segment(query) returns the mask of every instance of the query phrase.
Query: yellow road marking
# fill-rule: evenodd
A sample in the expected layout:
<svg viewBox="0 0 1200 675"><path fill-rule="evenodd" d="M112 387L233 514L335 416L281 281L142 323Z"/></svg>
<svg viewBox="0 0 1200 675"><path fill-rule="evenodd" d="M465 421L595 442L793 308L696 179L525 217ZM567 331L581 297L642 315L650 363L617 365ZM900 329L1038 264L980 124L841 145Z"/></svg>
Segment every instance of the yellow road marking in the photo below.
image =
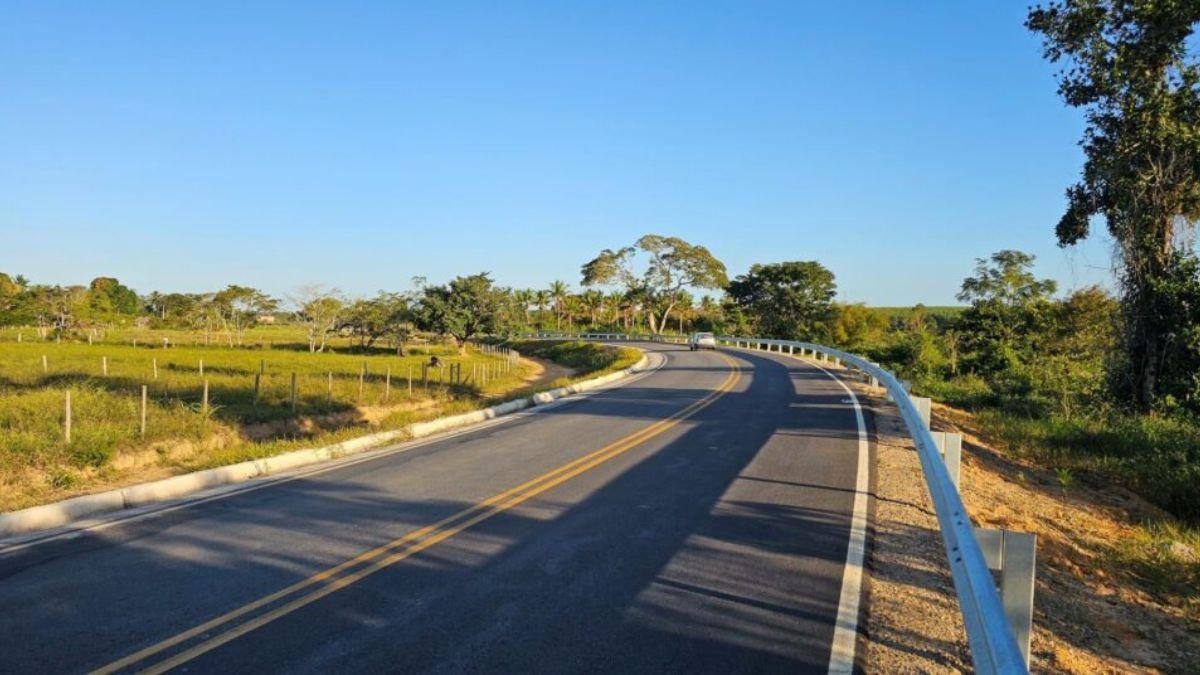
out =
<svg viewBox="0 0 1200 675"><path fill-rule="evenodd" d="M420 528L289 586L196 626L93 671L98 675L114 673L198 636L204 635L249 613L308 588L332 579L322 587L242 624L235 626L143 671L147 673L159 673L167 671L296 610L447 539L472 526L594 468L667 431L732 389L740 377L740 370L735 360L720 354L731 369L725 380L711 393L668 417L579 458L491 497L433 524ZM352 567L373 560L377 561L355 572L333 579Z"/></svg>

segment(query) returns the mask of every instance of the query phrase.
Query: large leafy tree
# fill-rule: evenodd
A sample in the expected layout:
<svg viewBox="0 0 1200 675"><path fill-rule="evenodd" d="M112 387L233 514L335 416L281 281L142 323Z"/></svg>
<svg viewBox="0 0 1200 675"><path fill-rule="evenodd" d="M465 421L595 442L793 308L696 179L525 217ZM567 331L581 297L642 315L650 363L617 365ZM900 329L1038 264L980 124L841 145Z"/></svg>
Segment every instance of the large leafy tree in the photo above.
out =
<svg viewBox="0 0 1200 675"><path fill-rule="evenodd" d="M720 289L728 284L727 272L723 263L712 255L704 246L691 244L679 238L651 234L641 237L634 245L615 250L605 249L595 258L582 266L583 286L618 286L624 288L628 295L640 298L652 332L659 333L664 329L671 312L678 306L679 292L686 288L701 289Z"/></svg>
<svg viewBox="0 0 1200 675"><path fill-rule="evenodd" d="M833 299L837 295L834 274L817 261L792 261L779 263L753 265L747 274L738 276L729 285L727 291L732 302L745 316L755 332L764 337L783 339L817 340L825 336L834 317Z"/></svg>
<svg viewBox="0 0 1200 675"><path fill-rule="evenodd" d="M140 305L139 299L135 291L121 284L116 278L106 277L99 277L92 280L89 287L89 306L97 315L108 316L113 314L128 315L133 315L137 313Z"/></svg>
<svg viewBox="0 0 1200 675"><path fill-rule="evenodd" d="M358 338L360 347L372 347L379 339L387 339L401 354L404 343L408 338L411 321L410 298L407 294L381 291L375 297L356 300L347 307L341 317L341 327L347 329Z"/></svg>
<svg viewBox="0 0 1200 675"><path fill-rule="evenodd" d="M1053 280L1036 278L1032 271L1035 256L1019 251L1002 249L986 259L978 259L975 274L965 279L956 298L971 305L959 317L958 329L963 337L965 350L970 354L970 370L984 374L991 375L1014 370L1031 359L1035 350L1035 342L1051 308L1050 300L1057 287Z"/></svg>
<svg viewBox="0 0 1200 675"><path fill-rule="evenodd" d="M1194 255L1185 248L1200 210L1200 72L1187 44L1200 17L1198 0L1065 0L1031 8L1026 26L1044 37L1044 55L1052 62L1065 64L1059 78L1059 92L1068 105L1086 110L1087 127L1081 143L1086 158L1080 181L1067 190L1068 208L1056 227L1060 245L1071 245L1087 237L1094 217L1101 216L1116 242L1121 272L1126 359L1125 391L1146 409L1164 392L1160 376L1185 364L1169 362L1172 337L1188 328L1180 322L1186 314L1164 301L1180 290L1174 283L1181 268L1191 268Z"/></svg>
<svg viewBox="0 0 1200 675"><path fill-rule="evenodd" d="M454 337L460 348L465 350L466 342L475 335L496 330L502 319L507 294L505 290L495 287L488 273L480 273L474 275L457 277L448 284L439 286L425 286L414 309L414 318L418 326L423 329Z"/></svg>

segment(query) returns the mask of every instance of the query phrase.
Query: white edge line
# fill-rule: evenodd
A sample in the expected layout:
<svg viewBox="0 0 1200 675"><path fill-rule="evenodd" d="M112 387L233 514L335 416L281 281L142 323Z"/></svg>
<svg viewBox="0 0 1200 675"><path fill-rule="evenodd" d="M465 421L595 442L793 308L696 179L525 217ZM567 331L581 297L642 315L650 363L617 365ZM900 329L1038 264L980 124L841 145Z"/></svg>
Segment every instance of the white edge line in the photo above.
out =
<svg viewBox="0 0 1200 675"><path fill-rule="evenodd" d="M869 489L869 443L863 412L857 396L840 378L819 365L805 362L826 374L840 386L849 396L854 409L858 432L858 455L855 493L848 546L829 663L827 672L832 675L850 674L854 672L864 571L867 519L867 500Z"/></svg>
<svg viewBox="0 0 1200 675"><path fill-rule="evenodd" d="M869 440L865 426L865 419L858 398L842 379L824 368L797 355L788 355L823 372L840 386L849 396L854 408L858 432L858 453L855 494L848 545L829 663L827 672L831 675L846 675L854 672L858 632L858 620L861 606L867 526L867 500L869 492ZM752 352L757 350L737 350Z"/></svg>
<svg viewBox="0 0 1200 675"><path fill-rule="evenodd" d="M670 359L664 355L657 364L631 375L593 389L564 396L551 402L534 406L506 415L420 439L375 449L348 457L331 460L313 468L298 468L288 472L210 488L213 493L205 497L203 491L192 497L173 503L165 502L160 505L147 505L142 513L131 510L97 522L79 521L75 524L62 526L64 531L53 533L32 533L14 536L9 540L19 542L7 546L0 539L0 556L54 541L75 538L94 532L222 499L251 492L398 454L504 424L584 399L603 391L622 387L640 380L663 368ZM649 355L663 352L645 352Z"/></svg>

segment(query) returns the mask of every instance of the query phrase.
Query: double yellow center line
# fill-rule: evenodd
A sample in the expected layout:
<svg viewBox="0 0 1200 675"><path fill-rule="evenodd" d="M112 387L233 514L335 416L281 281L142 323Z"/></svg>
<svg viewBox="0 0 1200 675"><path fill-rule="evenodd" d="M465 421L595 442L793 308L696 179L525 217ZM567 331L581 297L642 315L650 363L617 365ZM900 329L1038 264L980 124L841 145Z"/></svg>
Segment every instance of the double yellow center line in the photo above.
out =
<svg viewBox="0 0 1200 675"><path fill-rule="evenodd" d="M420 528L291 585L145 648L93 671L101 675L125 670L182 644L201 638L197 644L144 668L143 673L162 673L177 667L220 646L431 547L475 525L580 475L667 431L712 403L735 386L740 376L740 369L734 360L721 354L731 369L726 378L714 391L668 417L559 467L473 505L433 524ZM240 623L235 623L247 615L286 600L282 604Z"/></svg>

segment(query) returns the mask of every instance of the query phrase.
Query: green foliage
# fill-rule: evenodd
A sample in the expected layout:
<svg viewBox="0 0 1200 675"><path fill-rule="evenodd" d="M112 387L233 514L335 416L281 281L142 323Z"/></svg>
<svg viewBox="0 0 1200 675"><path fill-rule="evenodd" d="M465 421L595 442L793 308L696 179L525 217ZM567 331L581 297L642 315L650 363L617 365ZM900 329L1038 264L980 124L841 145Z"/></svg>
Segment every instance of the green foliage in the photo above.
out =
<svg viewBox="0 0 1200 675"><path fill-rule="evenodd" d="M582 283L585 287L600 286L618 286L623 288L630 302L641 306L647 316L650 330L656 333L664 330L672 311L678 307L680 294L685 288L714 289L724 288L728 283L725 266L703 246L691 244L679 238L650 234L642 237L632 246L615 250L605 249L595 258L581 267ZM640 274L633 268L639 253L647 259Z"/></svg>
<svg viewBox="0 0 1200 675"><path fill-rule="evenodd" d="M879 343L888 327L888 319L885 313L867 307L862 303L834 305L834 316L830 330L830 338L835 345L851 351L860 350L869 346Z"/></svg>
<svg viewBox="0 0 1200 675"><path fill-rule="evenodd" d="M102 316L112 314L133 315L137 313L140 307L138 296L133 290L121 284L117 279L109 277L99 277L93 280L89 286L90 302L92 309Z"/></svg>
<svg viewBox="0 0 1200 675"><path fill-rule="evenodd" d="M1074 475L1070 468L1063 467L1055 468L1055 473L1056 479L1064 493L1074 484Z"/></svg>
<svg viewBox="0 0 1200 675"><path fill-rule="evenodd" d="M1192 252L1176 251L1170 255L1160 275L1148 280L1139 302L1126 302L1123 315L1127 324L1133 323L1158 336L1157 346L1148 350L1146 341L1136 335L1126 334L1124 356L1116 373L1118 380L1117 391L1136 401L1138 384L1137 373L1151 368L1156 375L1154 382L1154 408L1166 412L1182 409L1194 414L1200 414L1200 261ZM1137 361L1150 358L1153 353L1159 364L1153 367ZM1130 314L1135 311L1139 312L1136 317Z"/></svg>
<svg viewBox="0 0 1200 675"><path fill-rule="evenodd" d="M1068 206L1056 229L1060 245L1070 245L1088 237L1093 219L1101 215L1117 245L1125 307L1122 374L1128 385L1117 391L1147 410L1163 397L1172 397L1179 383L1163 382L1187 363L1171 364L1169 354L1184 324L1160 310L1179 310L1173 303L1181 254L1200 212L1200 70L1189 48L1195 24L1200 20L1200 3L1129 0L1065 0L1030 9L1026 26L1043 37L1045 58L1066 64L1058 78L1060 94L1068 105L1085 109L1087 125L1081 145L1086 158L1080 181L1066 190Z"/></svg>
<svg viewBox="0 0 1200 675"><path fill-rule="evenodd" d="M978 259L975 275L964 280L958 299L971 304L956 321L956 328L962 337L964 350L968 355L964 362L967 369L984 375L994 375L1017 370L1035 358L1040 334L1052 305L1050 298L1056 287L1052 280L1037 280L1031 272L1034 256L1019 251L1003 250L993 254L989 259Z"/></svg>
<svg viewBox="0 0 1200 675"><path fill-rule="evenodd" d="M1115 550L1110 553L1110 563L1114 563L1121 569L1128 569L1155 594L1166 599L1172 605L1181 607L1186 615L1193 619L1200 619L1200 529L1176 523L1157 521L1137 529L1133 537L1123 538Z"/></svg>
<svg viewBox="0 0 1200 675"><path fill-rule="evenodd" d="M827 335L837 314L832 302L837 293L833 273L816 261L794 261L790 262L752 265L748 273L733 280L727 290L732 302L745 313L756 335L778 339L820 340Z"/></svg>
<svg viewBox="0 0 1200 675"><path fill-rule="evenodd" d="M507 343L523 355L547 359L581 373L596 375L629 367L641 359L642 353L635 349L577 341L530 341L526 340Z"/></svg>
<svg viewBox="0 0 1200 675"><path fill-rule="evenodd" d="M1067 468L1077 473L1085 471L1104 476L1137 492L1180 518L1200 524L1200 502L1195 487L1200 479L1200 426L1190 419L1157 417L1110 410L1097 411L1093 414L1068 419L1063 416L1015 414L998 409L986 409L978 412L978 418L988 432L998 438L1012 452L1035 459L1047 465Z"/></svg>
<svg viewBox="0 0 1200 675"><path fill-rule="evenodd" d="M1105 371L1113 356L1119 307L1117 300L1096 285L1075 291L1062 300L1051 305L1041 336L1037 341L1039 349L1035 364L1029 366L1034 388L1041 394L1056 413L1070 418L1104 400L1108 394Z"/></svg>
<svg viewBox="0 0 1200 675"><path fill-rule="evenodd" d="M368 348L374 346L379 339L387 339L391 346L399 350L410 335L413 317L410 307L410 297L406 294L381 291L373 298L356 300L348 306L342 314L340 326L358 339L360 347Z"/></svg>
<svg viewBox="0 0 1200 675"><path fill-rule="evenodd" d="M486 272L469 276L460 276L443 286L426 286L414 310L413 316L420 328L455 337L461 345L477 334L492 332L497 329L503 316L504 299L508 292L494 287L490 277Z"/></svg>

